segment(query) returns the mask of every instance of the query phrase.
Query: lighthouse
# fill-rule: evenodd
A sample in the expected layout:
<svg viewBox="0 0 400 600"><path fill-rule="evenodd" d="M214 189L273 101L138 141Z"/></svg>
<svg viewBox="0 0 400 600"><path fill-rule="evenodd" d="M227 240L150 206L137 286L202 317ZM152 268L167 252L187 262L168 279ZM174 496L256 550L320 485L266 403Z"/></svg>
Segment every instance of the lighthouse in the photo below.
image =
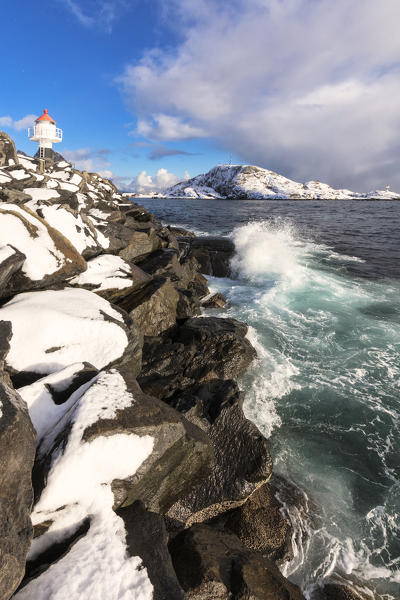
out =
<svg viewBox="0 0 400 600"><path fill-rule="evenodd" d="M52 149L52 144L61 142L63 133L61 129L56 128L56 121L48 114L48 110L45 108L43 114L35 120L35 125L31 128L28 129L28 136L30 140L38 142L39 146L39 158L46 158L46 149Z"/></svg>

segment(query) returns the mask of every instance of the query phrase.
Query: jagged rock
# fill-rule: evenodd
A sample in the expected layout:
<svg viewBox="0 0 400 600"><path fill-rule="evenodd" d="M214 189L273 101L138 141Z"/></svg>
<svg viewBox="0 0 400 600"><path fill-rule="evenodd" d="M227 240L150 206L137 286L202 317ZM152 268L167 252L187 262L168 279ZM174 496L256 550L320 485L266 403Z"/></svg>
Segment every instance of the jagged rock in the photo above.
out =
<svg viewBox="0 0 400 600"><path fill-rule="evenodd" d="M292 557L291 538L291 525L282 515L282 506L275 497L276 491L275 484L271 481L256 489L241 506L227 512L213 520L212 524L229 531L237 536L246 548L262 553L272 560L277 561L287 560Z"/></svg>
<svg viewBox="0 0 400 600"><path fill-rule="evenodd" d="M118 303L126 311L146 336L157 335L175 325L177 314L177 310L179 299L179 294L172 283L162 278L155 278L147 285L141 289L130 294Z"/></svg>
<svg viewBox="0 0 400 600"><path fill-rule="evenodd" d="M197 524L181 532L170 542L169 547L175 571L188 600L276 600L305 600L299 588L285 579L274 564L259 554L248 550L244 547L236 536L203 524Z"/></svg>
<svg viewBox="0 0 400 600"><path fill-rule="evenodd" d="M59 291L49 290L20 294L0 308L0 319L12 321L13 333L10 351L6 359L6 366L17 387L31 383L44 376L62 369L75 362L89 362L99 369L118 361L124 361L136 374L140 371L142 338L138 330L124 313L94 293L80 289L67 288Z"/></svg>
<svg viewBox="0 0 400 600"><path fill-rule="evenodd" d="M195 257L200 264L201 270L203 274L219 277L229 277L231 273L230 265L230 261L234 254L235 250L234 244L231 240L224 238L194 238L190 245L189 256Z"/></svg>
<svg viewBox="0 0 400 600"><path fill-rule="evenodd" d="M0 167L11 164L18 165L19 162L15 147L13 140L9 137L7 133L0 131Z"/></svg>
<svg viewBox="0 0 400 600"><path fill-rule="evenodd" d="M9 348L8 340L11 335L10 323L0 322L1 345L0 350L0 541L0 598L8 600L20 582L24 574L26 557L31 541L33 532L30 517L32 498L31 472L35 454L35 432L31 423L25 403L14 389L10 387L8 378L3 375L2 366Z"/></svg>
<svg viewBox="0 0 400 600"><path fill-rule="evenodd" d="M58 152L53 150L52 148L45 148L44 151L45 151L44 158L55 163L63 161L65 161L64 157ZM43 158L40 155L39 150L38 150L34 156L35 159Z"/></svg>
<svg viewBox="0 0 400 600"><path fill-rule="evenodd" d="M111 302L116 302L131 293L140 289L150 282L152 278L135 264L130 265L121 258L113 255L105 254L87 261L87 270L83 273L69 281L69 285L86 289L93 291Z"/></svg>
<svg viewBox="0 0 400 600"><path fill-rule="evenodd" d="M227 301L225 297L220 293L216 293L208 299L204 301L203 300L202 306L205 308L222 308L226 306L227 305Z"/></svg>
<svg viewBox="0 0 400 600"><path fill-rule="evenodd" d="M350 585L333 583L327 583L323 588L321 593L324 600L382 600L380 597L364 589L364 591L358 588L356 589Z"/></svg>
<svg viewBox="0 0 400 600"><path fill-rule="evenodd" d="M110 371L103 371L88 389L84 387L81 397L75 400L72 410L66 403L64 415L58 421L56 426L48 430L38 449L34 472L35 497L39 499L51 471L57 469L57 464L54 460L68 450L68 446L71 436L75 436L73 423L78 421L90 405L102 401L109 406L111 402L118 402L119 408L113 411L105 407L103 412L95 413L91 423L79 433L82 444L90 444L100 438L109 439L113 436L120 434L128 435L151 436L154 440L152 452L132 476L113 480L114 508L128 506L137 500L141 501L148 510L164 514L178 498L189 491L197 481L208 475L213 457L211 446L206 434L164 403L143 394L129 368L121 367Z"/></svg>
<svg viewBox="0 0 400 600"><path fill-rule="evenodd" d="M12 276L21 269L26 259L26 255L9 245L0 246L0 297L7 294L7 289L9 289L9 283Z"/></svg>
<svg viewBox="0 0 400 600"><path fill-rule="evenodd" d="M13 189L0 189L0 199L1 201L13 204L23 204L30 200L31 196L21 191Z"/></svg>
<svg viewBox="0 0 400 600"><path fill-rule="evenodd" d="M123 519L127 535L127 550L130 556L140 556L147 570L149 578L154 588L153 600L184 600L184 594L176 576L168 549L168 536L163 517L144 508L141 502L136 502L131 505L117 510L117 514Z"/></svg>
<svg viewBox="0 0 400 600"><path fill-rule="evenodd" d="M148 254L160 248L161 247L161 243L154 230L152 230L148 233L143 231L131 231L129 244L120 251L119 254L123 259L129 262L135 261L140 257Z"/></svg>
<svg viewBox="0 0 400 600"><path fill-rule="evenodd" d="M242 408L242 398L236 383L232 381L215 380L209 383L191 388L181 395L176 394L169 403L182 412L186 418L204 430L208 435L212 443L216 461L208 478L201 482L185 497L181 496L177 503L169 510L168 515L176 527L187 526L195 522L203 522L242 504L259 486L270 478L272 470L272 461L269 450L269 444L254 424L245 418Z"/></svg>
<svg viewBox="0 0 400 600"><path fill-rule="evenodd" d="M54 284L58 284L86 269L86 262L67 239L58 231L54 229L26 207L9 204L0 204L0 235L2 246L2 252L10 255L11 245L14 250L14 255L12 271L13 277L10 277L10 264L6 262L0 263L0 272L4 270L4 281L0 288L0 297L6 297L18 292L30 290L42 287L50 287ZM25 256L25 260L17 267L23 256Z"/></svg>
<svg viewBox="0 0 400 600"><path fill-rule="evenodd" d="M147 393L166 400L175 394L198 383L208 381L215 378L228 379L235 377L247 367L255 356L255 352L250 343L245 337L248 326L233 319L220 319L213 317L189 318L185 323L169 332L161 339L147 339L144 346L142 371L139 380L140 384Z"/></svg>

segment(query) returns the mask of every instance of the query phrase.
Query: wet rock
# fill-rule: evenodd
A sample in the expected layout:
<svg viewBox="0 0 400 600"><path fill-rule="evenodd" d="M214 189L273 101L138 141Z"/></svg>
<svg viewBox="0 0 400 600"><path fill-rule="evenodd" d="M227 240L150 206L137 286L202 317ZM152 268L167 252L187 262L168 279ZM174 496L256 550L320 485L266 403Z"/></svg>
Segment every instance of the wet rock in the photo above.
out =
<svg viewBox="0 0 400 600"><path fill-rule="evenodd" d="M324 600L381 600L380 597L373 593L368 590L363 590L359 587L355 588L350 585L333 583L327 583L323 588L321 593Z"/></svg>
<svg viewBox="0 0 400 600"><path fill-rule="evenodd" d="M223 308L227 305L227 301L225 297L220 293L216 293L208 299L203 302L202 305L205 308Z"/></svg>
<svg viewBox="0 0 400 600"><path fill-rule="evenodd" d="M235 250L234 244L231 240L224 238L195 238L191 241L189 255L195 257L200 264L202 273L208 275L212 275L216 277L229 277L231 273L230 265L230 261L234 254Z"/></svg>
<svg viewBox="0 0 400 600"><path fill-rule="evenodd" d="M286 560L292 557L291 538L291 525L282 515L282 506L275 497L277 489L271 480L255 490L243 505L227 512L214 520L213 524L223 528L235 534L246 548L262 553L272 560Z"/></svg>
<svg viewBox="0 0 400 600"><path fill-rule="evenodd" d="M170 542L169 547L174 567L180 583L186 594L187 600L250 600L305 600L299 588L286 580L273 563L259 554L248 550L243 546L236 536L216 529L210 526L197 524L181 532Z"/></svg>
<svg viewBox="0 0 400 600"><path fill-rule="evenodd" d="M0 598L8 600L20 582L24 574L26 556L30 546L33 532L30 517L32 498L31 472L35 454L35 432L31 423L25 403L14 389L10 387L8 378L0 368L0 538ZM0 367L8 351L8 341L11 331L9 323L1 323L0 332L6 336L1 340L0 357Z"/></svg>
<svg viewBox="0 0 400 600"><path fill-rule="evenodd" d="M242 504L259 486L270 478L272 470L272 461L267 440L263 437L255 425L245 418L242 409L242 398L236 383L232 381L215 380L209 383L191 388L181 395L176 395L168 401L189 420L204 430L211 440L215 457L214 465L208 478L201 482L185 497L181 497L169 511L168 516L173 522L175 527L187 526L195 522L203 522ZM245 510L243 522L248 514ZM232 515L231 520L233 526L235 521Z"/></svg>
<svg viewBox="0 0 400 600"><path fill-rule="evenodd" d="M168 549L169 538L165 526L163 517L158 514L146 510L140 502L136 502L127 507L118 509L117 513L125 522L127 549L130 556L140 556L142 560L154 589L153 600L184 600L184 594L176 576Z"/></svg>
<svg viewBox="0 0 400 600"><path fill-rule="evenodd" d="M251 345L245 337L247 326L233 319L220 319L213 317L188 319L184 324L168 332L161 338L149 338L145 340L143 351L143 364L139 380L141 385L146 392L159 398L166 400L180 392L201 382L205 382L216 378L227 379L233 378L246 369L255 356L255 352Z"/></svg>

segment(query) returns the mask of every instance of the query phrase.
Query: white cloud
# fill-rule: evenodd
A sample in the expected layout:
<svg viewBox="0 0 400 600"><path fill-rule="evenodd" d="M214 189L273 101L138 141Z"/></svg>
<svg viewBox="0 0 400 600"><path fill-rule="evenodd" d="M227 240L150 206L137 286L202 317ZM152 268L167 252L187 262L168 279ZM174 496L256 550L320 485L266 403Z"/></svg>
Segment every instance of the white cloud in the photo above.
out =
<svg viewBox="0 0 400 600"><path fill-rule="evenodd" d="M84 170L92 172L97 172L101 169L105 172L112 173L106 168L111 165L107 158L111 151L107 149L93 150L89 148L82 148L74 150L64 149L61 152L65 159L74 164L78 170ZM104 175L105 177L109 177L108 175Z"/></svg>
<svg viewBox="0 0 400 600"><path fill-rule="evenodd" d="M18 120L14 120L11 116L6 116L0 117L0 126L12 128L13 129L19 131L27 128L33 126L35 119L37 119L37 115L29 114Z"/></svg>
<svg viewBox="0 0 400 600"><path fill-rule="evenodd" d="M182 180L190 177L188 172L186 171L183 178L169 172L164 168L160 168L155 175L148 175L145 170L141 171L138 175L131 179L123 177L114 177L113 181L118 188L124 191L130 191L142 194L152 194L156 192L161 192Z"/></svg>
<svg viewBox="0 0 400 600"><path fill-rule="evenodd" d="M245 161L273 169L297 180L320 179L339 187L344 186L363 190L391 183L393 188L400 188L399 150L400 112L397 105L400 92L400 38L398 34L400 7L398 0L334 0L233 0L229 4L215 0L169 0L164 3L165 15L172 16L181 40L171 53L149 50L138 63L127 66L120 80L131 107L138 116L138 133L151 139L162 140L209 136L224 148L242 156Z"/></svg>
<svg viewBox="0 0 400 600"><path fill-rule="evenodd" d="M97 27L109 33L111 33L114 22L120 17L123 12L129 5L127 0L87 0L83 1L73 0L58 0L71 12L81 25L88 28L93 27Z"/></svg>

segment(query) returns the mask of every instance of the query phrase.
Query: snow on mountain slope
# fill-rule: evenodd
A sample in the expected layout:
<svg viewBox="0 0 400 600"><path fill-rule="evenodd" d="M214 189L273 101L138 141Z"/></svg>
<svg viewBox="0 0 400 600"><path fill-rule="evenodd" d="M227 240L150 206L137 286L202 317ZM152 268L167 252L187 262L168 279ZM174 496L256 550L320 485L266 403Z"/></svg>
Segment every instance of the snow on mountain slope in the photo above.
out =
<svg viewBox="0 0 400 600"><path fill-rule="evenodd" d="M298 183L274 172L256 166L244 165L218 165L205 174L199 175L189 180L176 184L165 192L165 197L214 198L243 199L371 199L400 199L400 195L390 191L376 191L368 193L358 193L345 189L337 190L326 184L316 181L310 181L306 183Z"/></svg>

